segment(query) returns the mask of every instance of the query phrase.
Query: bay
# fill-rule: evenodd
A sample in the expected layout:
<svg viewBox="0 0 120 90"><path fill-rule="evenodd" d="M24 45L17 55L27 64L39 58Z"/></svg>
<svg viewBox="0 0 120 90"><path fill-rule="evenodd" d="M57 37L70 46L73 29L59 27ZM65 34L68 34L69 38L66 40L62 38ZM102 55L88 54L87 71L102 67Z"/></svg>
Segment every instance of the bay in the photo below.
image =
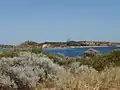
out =
<svg viewBox="0 0 120 90"><path fill-rule="evenodd" d="M81 48L47 48L43 50L46 52L50 52L48 53L56 54L60 53L65 55L66 56L72 57L81 56L84 52L85 51L89 49L91 47L83 47ZM104 54L105 53L107 53L111 51L116 49L120 49L120 47L92 47L94 49L99 51Z"/></svg>

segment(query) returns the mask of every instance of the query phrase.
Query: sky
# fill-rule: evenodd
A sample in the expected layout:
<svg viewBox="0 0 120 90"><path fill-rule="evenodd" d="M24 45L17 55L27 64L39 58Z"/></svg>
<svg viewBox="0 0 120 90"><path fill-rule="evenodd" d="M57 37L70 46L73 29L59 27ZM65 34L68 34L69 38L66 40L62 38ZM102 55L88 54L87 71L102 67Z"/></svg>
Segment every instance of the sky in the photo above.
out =
<svg viewBox="0 0 120 90"><path fill-rule="evenodd" d="M67 39L76 40L85 40L106 41L116 41L120 42L120 0L0 0L0 43L3 44L19 44L27 40L30 40L38 42L55 41L66 41Z"/></svg>

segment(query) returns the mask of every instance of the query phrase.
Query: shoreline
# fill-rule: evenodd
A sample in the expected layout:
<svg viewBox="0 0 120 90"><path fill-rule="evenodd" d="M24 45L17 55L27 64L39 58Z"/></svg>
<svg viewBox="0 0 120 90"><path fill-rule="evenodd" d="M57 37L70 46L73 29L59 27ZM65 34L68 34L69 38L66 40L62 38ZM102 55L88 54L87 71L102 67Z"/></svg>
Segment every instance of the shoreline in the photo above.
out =
<svg viewBox="0 0 120 90"><path fill-rule="evenodd" d="M113 46L72 46L70 47L57 47L51 48L53 47L47 48L42 48L45 49L69 49L72 48L70 49L75 48L88 48L101 47L115 47ZM120 47L120 46L114 46L116 47Z"/></svg>

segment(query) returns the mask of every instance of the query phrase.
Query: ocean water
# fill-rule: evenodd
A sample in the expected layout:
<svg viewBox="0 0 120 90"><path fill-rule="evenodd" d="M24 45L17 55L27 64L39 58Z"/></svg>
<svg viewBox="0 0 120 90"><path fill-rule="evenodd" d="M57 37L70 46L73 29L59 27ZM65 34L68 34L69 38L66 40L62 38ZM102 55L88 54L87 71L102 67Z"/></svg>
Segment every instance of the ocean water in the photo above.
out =
<svg viewBox="0 0 120 90"><path fill-rule="evenodd" d="M84 52L85 51L89 49L91 47L85 47L83 48L67 48L57 49L47 48L43 50L46 52L50 52L48 53L56 54L60 53L65 55L66 56L74 57L79 56L81 56ZM92 48L97 50L101 52L102 53L107 53L111 51L116 49L120 49L120 47L92 47Z"/></svg>

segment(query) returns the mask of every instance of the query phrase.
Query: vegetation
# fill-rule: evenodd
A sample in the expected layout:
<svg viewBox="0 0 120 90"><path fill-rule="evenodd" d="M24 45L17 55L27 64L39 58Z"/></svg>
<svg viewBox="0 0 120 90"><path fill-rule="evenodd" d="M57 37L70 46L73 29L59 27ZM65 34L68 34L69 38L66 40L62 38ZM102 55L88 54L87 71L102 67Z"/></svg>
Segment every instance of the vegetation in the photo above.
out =
<svg viewBox="0 0 120 90"><path fill-rule="evenodd" d="M112 66L112 67L115 66L120 66L120 50L116 50L112 51L106 54L99 54L93 57L85 58L71 58L67 57L69 58L63 57L62 57L59 55L57 55L47 54L48 57L54 61L52 62L59 64L60 65L69 66L71 63L76 62L80 62L81 64L79 65L87 65L87 66L95 68L97 71L101 71L105 69L106 68L108 68Z"/></svg>
<svg viewBox="0 0 120 90"><path fill-rule="evenodd" d="M18 52L10 51L4 51L0 53L0 58L5 57L16 57L18 54Z"/></svg>
<svg viewBox="0 0 120 90"><path fill-rule="evenodd" d="M34 47L30 49L25 51L7 51L0 54L0 90L43 90L52 88L56 90L109 90L111 89L116 90L120 90L120 75L119 77L120 71L120 50L115 50L110 52L106 54L100 54L92 57L86 58L74 58L66 57L62 54L54 55L47 53L43 53L42 49L37 47Z"/></svg>
<svg viewBox="0 0 120 90"><path fill-rule="evenodd" d="M0 53L0 58L5 57L14 57L18 56L19 52L26 52L24 51L34 53L36 54L43 53L43 49L40 47L32 47L24 50L15 50L17 49L13 50L7 50Z"/></svg>
<svg viewBox="0 0 120 90"><path fill-rule="evenodd" d="M28 51L32 53L38 54L43 52L43 49L40 47L33 47L28 50Z"/></svg>

